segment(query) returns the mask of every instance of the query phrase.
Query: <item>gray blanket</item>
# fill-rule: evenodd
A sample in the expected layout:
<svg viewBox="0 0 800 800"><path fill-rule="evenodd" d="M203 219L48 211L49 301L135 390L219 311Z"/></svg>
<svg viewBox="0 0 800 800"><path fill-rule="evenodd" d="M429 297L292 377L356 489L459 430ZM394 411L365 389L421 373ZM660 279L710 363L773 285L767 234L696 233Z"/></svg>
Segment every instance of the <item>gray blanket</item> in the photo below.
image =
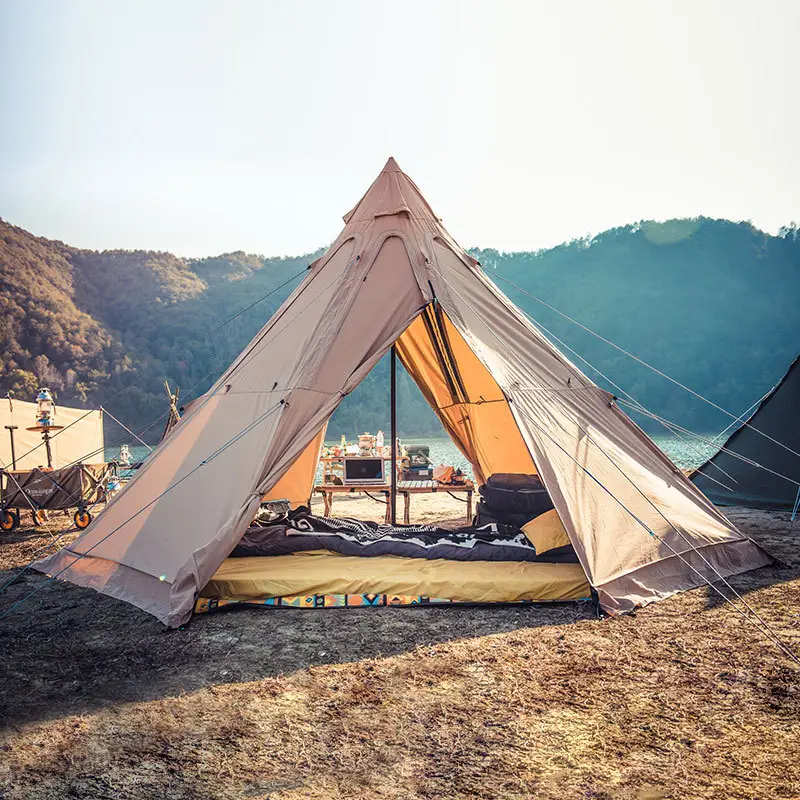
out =
<svg viewBox="0 0 800 800"><path fill-rule="evenodd" d="M317 517L302 509L269 525L250 527L232 553L231 557L282 555L304 551L324 549L351 556L393 556L464 561L526 561L575 562L577 558L571 546L551 550L541 556L519 529L496 524L450 530L433 526L392 526L346 518Z"/></svg>

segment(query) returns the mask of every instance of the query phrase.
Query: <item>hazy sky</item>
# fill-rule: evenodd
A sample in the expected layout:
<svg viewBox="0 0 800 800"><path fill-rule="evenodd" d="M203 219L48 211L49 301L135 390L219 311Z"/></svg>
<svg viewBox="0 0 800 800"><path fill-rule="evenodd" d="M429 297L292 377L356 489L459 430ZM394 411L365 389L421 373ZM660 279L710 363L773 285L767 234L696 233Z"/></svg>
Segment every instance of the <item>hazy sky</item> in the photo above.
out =
<svg viewBox="0 0 800 800"><path fill-rule="evenodd" d="M190 2L0 0L0 216L37 234L92 248L150 248L197 256L239 249L271 255L304 253L331 241L341 228L341 216L358 200L391 154L416 181L453 235L464 245L528 250L635 220L699 214L749 220L769 231L800 216L800 1L736 0L558 2L329 0Z"/></svg>

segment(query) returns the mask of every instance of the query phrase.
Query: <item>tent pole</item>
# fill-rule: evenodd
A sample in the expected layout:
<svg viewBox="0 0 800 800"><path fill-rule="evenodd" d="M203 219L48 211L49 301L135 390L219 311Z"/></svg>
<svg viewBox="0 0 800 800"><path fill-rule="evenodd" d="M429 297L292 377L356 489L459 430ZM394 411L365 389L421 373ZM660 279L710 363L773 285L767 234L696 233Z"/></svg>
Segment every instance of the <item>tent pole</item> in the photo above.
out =
<svg viewBox="0 0 800 800"><path fill-rule="evenodd" d="M396 503L397 481L397 460L398 456L397 447L396 390L396 346L392 344L390 363L390 424L391 446L391 481L390 504L390 516L392 526L396 525Z"/></svg>

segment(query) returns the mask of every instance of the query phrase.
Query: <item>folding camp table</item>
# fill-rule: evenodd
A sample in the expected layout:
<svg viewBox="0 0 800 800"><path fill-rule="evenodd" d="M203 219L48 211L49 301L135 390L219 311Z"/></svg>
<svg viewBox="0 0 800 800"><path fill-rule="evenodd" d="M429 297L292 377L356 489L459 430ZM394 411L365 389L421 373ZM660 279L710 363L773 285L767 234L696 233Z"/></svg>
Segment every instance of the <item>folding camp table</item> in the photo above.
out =
<svg viewBox="0 0 800 800"><path fill-rule="evenodd" d="M472 519L472 498L474 491L474 484L468 481L463 484L451 485L440 484L436 481L397 481L397 493L403 495L404 501L404 524L410 524L410 495L415 494L424 494L442 492L466 494L467 518ZM391 521L391 486L387 484L324 484L315 486L315 492L322 494L324 502L324 516L330 516L334 494L379 493L384 495L386 507L385 520L387 524Z"/></svg>

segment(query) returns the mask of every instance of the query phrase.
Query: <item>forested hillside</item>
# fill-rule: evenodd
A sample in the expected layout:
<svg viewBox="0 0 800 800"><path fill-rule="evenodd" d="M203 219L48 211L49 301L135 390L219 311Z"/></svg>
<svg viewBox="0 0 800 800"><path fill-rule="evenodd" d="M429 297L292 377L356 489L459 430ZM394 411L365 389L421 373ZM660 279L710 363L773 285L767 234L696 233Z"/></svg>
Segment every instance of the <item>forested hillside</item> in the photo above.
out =
<svg viewBox="0 0 800 800"><path fill-rule="evenodd" d="M701 219L632 224L536 253L473 252L500 287L529 314L655 412L701 431L720 430L729 420L568 321L529 296L534 295L732 411L741 413L777 380L800 349L800 237L795 225L772 237L747 224ZM180 386L186 398L202 392L242 348L300 280L298 276L318 254L274 259L238 252L202 259L182 259L168 253L140 251L86 251L37 237L0 220L0 392L29 400L39 384L49 385L63 404L104 405L138 431L152 423L146 436L157 437L166 408L163 379ZM331 436L388 427L388 366L385 359L338 410L330 426ZM400 380L400 428L404 436L438 434L440 427L409 378ZM274 295L238 313L286 281ZM521 286L529 295L510 287L506 279ZM603 383L588 367L579 362L591 377Z"/></svg>

